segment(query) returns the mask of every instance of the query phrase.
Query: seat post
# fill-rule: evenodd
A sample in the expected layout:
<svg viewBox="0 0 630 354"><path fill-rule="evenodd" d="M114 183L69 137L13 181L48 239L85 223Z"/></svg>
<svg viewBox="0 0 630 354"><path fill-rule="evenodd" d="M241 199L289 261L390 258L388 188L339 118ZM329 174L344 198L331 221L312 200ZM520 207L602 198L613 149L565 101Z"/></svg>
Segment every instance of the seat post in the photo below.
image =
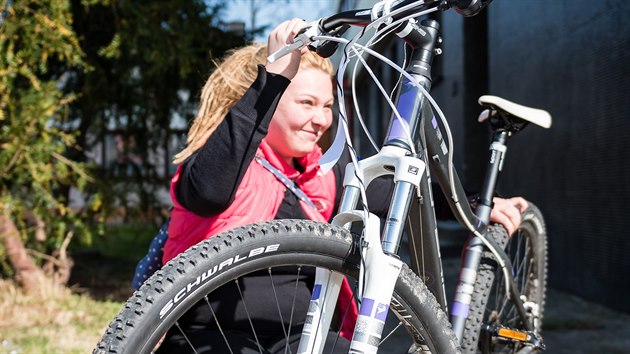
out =
<svg viewBox="0 0 630 354"><path fill-rule="evenodd" d="M506 141L511 134L507 130L502 129L494 131L493 140L489 148L490 152L489 160L483 185L479 195L478 205L476 209L476 214L487 226L489 223L491 210L493 206L492 198L493 198L499 174L502 169L505 155L507 150Z"/></svg>
<svg viewBox="0 0 630 354"><path fill-rule="evenodd" d="M464 253L465 255L460 272L459 279L455 294L455 298L452 311L451 310L452 318L453 330L460 342L463 337L465 322L469 314L470 304L472 294L477 275L477 271L479 266L484 248L484 244L481 238L476 236L472 235ZM499 173L502 168L504 155L507 149L506 142L511 133L507 130L503 129L494 130L493 140L490 146L490 159L486 170L486 174L479 197L475 213L480 222L489 225L490 215L493 205L492 200Z"/></svg>

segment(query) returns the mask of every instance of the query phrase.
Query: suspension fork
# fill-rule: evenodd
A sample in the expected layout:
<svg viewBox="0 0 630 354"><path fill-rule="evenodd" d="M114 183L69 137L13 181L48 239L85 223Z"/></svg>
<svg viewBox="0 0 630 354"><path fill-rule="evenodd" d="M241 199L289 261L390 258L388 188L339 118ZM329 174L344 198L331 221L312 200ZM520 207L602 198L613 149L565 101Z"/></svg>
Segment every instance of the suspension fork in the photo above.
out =
<svg viewBox="0 0 630 354"><path fill-rule="evenodd" d="M344 184L344 192L341 205L342 210L332 221L334 225L350 228L353 222L363 223L363 233L360 243L363 262L360 270L358 296L360 300L358 323L351 345L351 351L366 353L376 353L396 281L403 264L396 254L402 234L406 210L425 170L425 164L419 159L409 156L406 149L393 146L383 148L378 154L359 162L359 171L355 171L353 164L347 164ZM326 270L316 269L315 289L309 309L307 323L304 329L298 353L320 353L323 348L343 276ZM380 233L380 220L376 215L355 209L360 196L359 191L362 183L366 186L373 180L384 175L393 175L395 184L391 205L382 239Z"/></svg>
<svg viewBox="0 0 630 354"><path fill-rule="evenodd" d="M349 228L352 221L362 221L364 226L365 256L367 264L376 264L382 267L369 267L365 270L367 281L364 287L360 285L361 301L358 321L366 321L362 327L368 332L354 332L351 351L366 353L376 353L378 347L372 344L375 337L380 338L382 327L380 320L384 323L396 280L402 264L396 255L404 227L409 206L413 197L414 187L418 190L420 181L425 171L425 163L418 158L408 156L409 148L404 132L408 131L414 141L420 129L420 113L429 105L417 89L405 77L397 98L397 107L404 121L391 120L386 146L376 155L359 162L361 175L365 173L363 181L358 179L351 163L346 169L340 212L332 222ZM432 20L424 20L420 26L409 24L398 35L414 48L411 60L406 70L417 79L427 91L431 87L431 65L435 48L439 42L438 23ZM313 332L313 326L305 327L298 353L314 352L319 353L323 348L323 337L328 331L332 309L323 307L335 303L342 277L317 269L315 286L324 286L332 281L331 291L327 291L325 296L321 298L321 291L313 295L308 315L312 319L317 319L317 330ZM395 187L381 243L379 235L380 223L375 215L355 210L360 196L360 182L367 187L373 178L387 174L392 174L393 169ZM359 274L360 283L364 274ZM395 157L388 156L391 152ZM310 309L315 309L312 314Z"/></svg>
<svg viewBox="0 0 630 354"><path fill-rule="evenodd" d="M394 289L402 264L397 254L404 228L406 215L414 194L425 171L425 163L416 157L409 156L409 152L406 148L394 146L385 146L377 155L358 162L362 172L356 175L353 165L348 165L346 172L347 179L343 185L358 187L360 182L357 176L362 174L367 184L376 178L386 174L393 174L395 185L382 237L379 237L380 221L376 215L370 213L365 220L366 213L362 211L355 211L351 213L343 213L334 218L334 222L342 223L351 218L363 217L365 228L362 247L365 261L365 284L363 284L363 271L359 276L359 292L361 301L357 323L350 348L352 353L376 353Z"/></svg>

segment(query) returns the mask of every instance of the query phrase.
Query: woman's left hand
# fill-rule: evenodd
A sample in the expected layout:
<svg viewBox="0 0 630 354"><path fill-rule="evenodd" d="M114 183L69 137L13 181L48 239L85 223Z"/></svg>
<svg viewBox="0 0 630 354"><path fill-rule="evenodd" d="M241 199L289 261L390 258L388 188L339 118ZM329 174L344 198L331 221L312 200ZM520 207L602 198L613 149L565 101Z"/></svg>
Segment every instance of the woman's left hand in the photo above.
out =
<svg viewBox="0 0 630 354"><path fill-rule="evenodd" d="M493 222L502 224L510 235L518 229L521 221L521 215L526 209L528 205L526 200L521 197L506 198L508 199L493 197L494 206L491 212L490 221Z"/></svg>

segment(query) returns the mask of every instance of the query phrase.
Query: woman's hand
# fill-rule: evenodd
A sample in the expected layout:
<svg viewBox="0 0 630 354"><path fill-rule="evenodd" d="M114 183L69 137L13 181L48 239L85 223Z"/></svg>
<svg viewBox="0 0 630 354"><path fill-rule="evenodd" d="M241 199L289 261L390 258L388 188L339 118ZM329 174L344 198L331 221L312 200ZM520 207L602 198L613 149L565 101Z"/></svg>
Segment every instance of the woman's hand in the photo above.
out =
<svg viewBox="0 0 630 354"><path fill-rule="evenodd" d="M284 47L285 45L293 43L293 39L302 28L306 26L306 22L300 19L291 19L293 20L286 21L277 26L268 36L268 51L269 55ZM274 61L273 63L267 62L266 67L267 72L281 75L289 79L293 79L299 68L301 54L308 49L304 48L303 47L302 52L294 51Z"/></svg>
<svg viewBox="0 0 630 354"><path fill-rule="evenodd" d="M515 197L506 199L493 197L494 206L491 212L490 219L491 222L499 223L503 225L511 236L518 228L521 221L521 215L526 209L528 205L526 199L519 197Z"/></svg>

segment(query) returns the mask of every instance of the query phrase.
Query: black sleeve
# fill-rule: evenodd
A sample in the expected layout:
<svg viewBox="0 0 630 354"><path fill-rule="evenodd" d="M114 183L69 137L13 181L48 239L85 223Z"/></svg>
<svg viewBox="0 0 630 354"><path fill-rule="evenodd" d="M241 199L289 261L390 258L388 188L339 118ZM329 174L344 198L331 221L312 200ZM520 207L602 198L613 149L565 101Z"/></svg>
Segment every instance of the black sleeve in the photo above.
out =
<svg viewBox="0 0 630 354"><path fill-rule="evenodd" d="M267 73L263 66L259 66L257 78L244 95L229 111L224 119L203 146L186 160L183 164L180 178L176 193L178 201L187 209L201 216L207 216L214 215L227 209L233 200L237 189L262 140L266 135L269 124L280 98L290 81L283 76Z"/></svg>

